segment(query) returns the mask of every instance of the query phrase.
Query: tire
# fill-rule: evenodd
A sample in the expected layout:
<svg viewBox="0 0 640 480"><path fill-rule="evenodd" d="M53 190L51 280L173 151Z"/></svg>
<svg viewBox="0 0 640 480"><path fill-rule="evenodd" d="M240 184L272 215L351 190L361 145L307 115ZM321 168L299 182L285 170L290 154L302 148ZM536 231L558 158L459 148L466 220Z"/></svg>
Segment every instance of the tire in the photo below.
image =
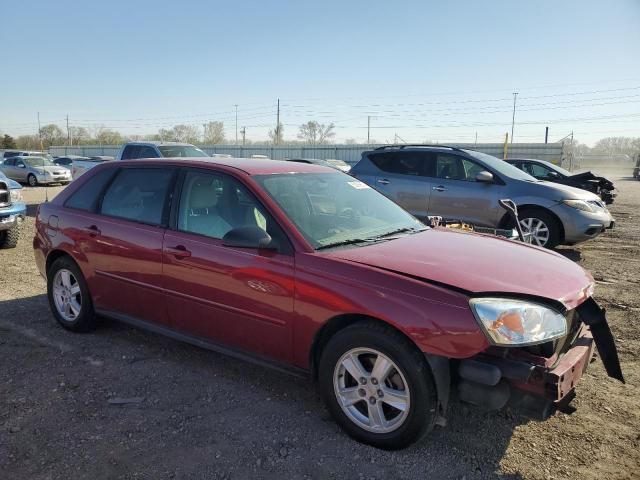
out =
<svg viewBox="0 0 640 480"><path fill-rule="evenodd" d="M560 226L558 221L552 214L540 209L526 209L519 213L520 224L527 240L527 232L533 228L534 232L538 231L538 235L533 234L530 244L552 249L557 246L561 241L560 234ZM546 241L540 241L541 236L544 236L545 232L544 227L546 227ZM535 226L538 226L537 231Z"/></svg>
<svg viewBox="0 0 640 480"><path fill-rule="evenodd" d="M325 346L320 357L318 376L319 391L328 409L338 424L346 433L357 441L387 450L401 449L419 440L432 430L437 416L437 398L433 376L424 356L409 340L392 328L373 322L362 322L350 326L336 333ZM393 365L385 376L384 382L377 382L373 368L389 361ZM338 390L351 393L352 405L343 407L343 403L339 398ZM359 380L350 374L345 366L364 368L365 374ZM385 398L399 406L403 406L404 410L391 407ZM384 422L376 421L379 414ZM357 359L358 365L353 362L353 358Z"/></svg>
<svg viewBox="0 0 640 480"><path fill-rule="evenodd" d="M29 174L27 178L27 182L29 186L34 187L38 185L37 179L35 175L33 174Z"/></svg>
<svg viewBox="0 0 640 480"><path fill-rule="evenodd" d="M0 232L0 248L4 249L15 248L17 245L20 235L20 225L16 223L11 229Z"/></svg>
<svg viewBox="0 0 640 480"><path fill-rule="evenodd" d="M69 257L64 256L54 261L47 273L47 292L50 308L57 321L66 329L76 332L87 332L92 330L98 325L98 319L94 311L90 294L85 280L77 264ZM68 282L64 280L66 275L70 275ZM70 308L64 308L67 302Z"/></svg>

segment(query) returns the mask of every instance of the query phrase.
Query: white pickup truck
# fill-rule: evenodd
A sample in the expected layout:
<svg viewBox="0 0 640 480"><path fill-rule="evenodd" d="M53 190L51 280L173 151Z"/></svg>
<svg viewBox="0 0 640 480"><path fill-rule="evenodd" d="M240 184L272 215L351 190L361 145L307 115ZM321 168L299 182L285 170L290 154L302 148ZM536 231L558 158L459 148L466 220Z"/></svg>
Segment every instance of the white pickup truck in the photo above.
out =
<svg viewBox="0 0 640 480"><path fill-rule="evenodd" d="M208 157L206 153L193 145L185 143L152 141L144 142L130 142L123 145L116 156L114 160L124 160L154 158L189 157ZM96 157L89 160L83 160L73 161L71 166L72 176L74 180L83 174L88 170L109 159L102 157Z"/></svg>

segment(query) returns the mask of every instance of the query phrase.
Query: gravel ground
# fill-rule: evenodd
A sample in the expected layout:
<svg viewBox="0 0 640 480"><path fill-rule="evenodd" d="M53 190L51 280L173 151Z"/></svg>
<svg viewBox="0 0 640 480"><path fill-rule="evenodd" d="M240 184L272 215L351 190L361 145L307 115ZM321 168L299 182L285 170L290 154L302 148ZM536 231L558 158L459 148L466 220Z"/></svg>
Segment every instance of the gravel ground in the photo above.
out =
<svg viewBox="0 0 640 480"><path fill-rule="evenodd" d="M44 188L24 188L31 212L18 248L0 252L0 477L8 479L163 479L330 478L371 479L412 478L455 479L497 478L518 479L607 479L640 478L640 335L638 331L640 308L640 182L618 178L620 196L612 209L619 228L587 244L560 250L592 272L598 283L595 295L608 311L608 318L616 335L627 385L608 379L599 360L593 363L577 389L577 412L570 416L559 414L542 423L528 421L511 412L481 413L456 402L450 408L449 423L421 443L401 452L385 452L355 443L339 431L308 382L109 321L92 334L72 334L56 326L45 297L45 284L34 266L31 243L35 205L44 199ZM49 188L50 197L61 188Z"/></svg>

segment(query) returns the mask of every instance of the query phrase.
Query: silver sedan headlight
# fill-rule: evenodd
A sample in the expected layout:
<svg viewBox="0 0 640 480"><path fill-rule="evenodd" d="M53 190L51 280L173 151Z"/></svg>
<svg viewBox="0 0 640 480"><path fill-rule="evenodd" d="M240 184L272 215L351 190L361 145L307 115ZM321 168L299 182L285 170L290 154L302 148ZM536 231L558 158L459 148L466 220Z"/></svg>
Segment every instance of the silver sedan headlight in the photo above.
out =
<svg viewBox="0 0 640 480"><path fill-rule="evenodd" d="M484 297L471 299L470 305L473 312L490 342L495 345L506 346L519 346L539 344L567 335L567 325L565 317L560 313L546 306L529 301L513 299Z"/></svg>
<svg viewBox="0 0 640 480"><path fill-rule="evenodd" d="M22 189L20 188L15 188L17 189L12 189L10 190L10 194L11 202L13 203L22 202L23 198L22 193Z"/></svg>

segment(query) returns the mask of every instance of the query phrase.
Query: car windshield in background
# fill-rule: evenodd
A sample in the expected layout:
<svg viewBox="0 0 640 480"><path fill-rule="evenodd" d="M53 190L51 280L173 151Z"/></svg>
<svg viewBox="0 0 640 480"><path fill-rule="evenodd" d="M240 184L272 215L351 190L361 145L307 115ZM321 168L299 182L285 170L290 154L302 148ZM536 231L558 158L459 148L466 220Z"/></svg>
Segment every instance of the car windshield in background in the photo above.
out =
<svg viewBox="0 0 640 480"><path fill-rule="evenodd" d="M569 177L574 175L577 173L575 172L571 172L557 165L550 163L545 163L551 168L562 175Z"/></svg>
<svg viewBox="0 0 640 480"><path fill-rule="evenodd" d="M163 157L209 157L206 153L198 148L193 146L158 146L159 149Z"/></svg>
<svg viewBox="0 0 640 480"><path fill-rule="evenodd" d="M467 150L463 150L470 156L479 160L492 169L497 172L513 179L537 182L537 181L534 177L512 165L502 160L491 155L475 151Z"/></svg>
<svg viewBox="0 0 640 480"><path fill-rule="evenodd" d="M54 166L58 166L54 163L49 158L41 157L28 157L23 159L24 163L31 167Z"/></svg>
<svg viewBox="0 0 640 480"><path fill-rule="evenodd" d="M372 188L356 179L341 173L305 173L274 175L261 175L254 177L282 209L305 237L317 249L355 243L376 241L394 233L419 231L425 229L424 225L393 202Z"/></svg>

